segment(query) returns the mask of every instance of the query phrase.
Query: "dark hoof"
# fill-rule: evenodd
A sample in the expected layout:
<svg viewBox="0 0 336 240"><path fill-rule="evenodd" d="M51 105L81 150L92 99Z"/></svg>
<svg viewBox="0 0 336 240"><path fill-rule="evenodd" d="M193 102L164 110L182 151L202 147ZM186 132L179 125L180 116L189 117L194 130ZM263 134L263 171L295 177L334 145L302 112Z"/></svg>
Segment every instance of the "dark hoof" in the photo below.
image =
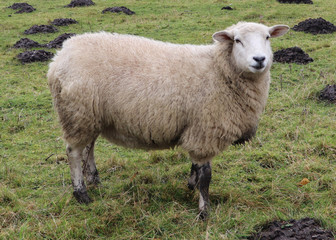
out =
<svg viewBox="0 0 336 240"><path fill-rule="evenodd" d="M202 210L204 211L200 211L199 215L199 219L203 221L205 221L209 218L209 214L208 211Z"/></svg>
<svg viewBox="0 0 336 240"><path fill-rule="evenodd" d="M92 202L91 198L88 195L86 191L84 192L78 191L74 191L73 194L77 201L82 204L88 204Z"/></svg>

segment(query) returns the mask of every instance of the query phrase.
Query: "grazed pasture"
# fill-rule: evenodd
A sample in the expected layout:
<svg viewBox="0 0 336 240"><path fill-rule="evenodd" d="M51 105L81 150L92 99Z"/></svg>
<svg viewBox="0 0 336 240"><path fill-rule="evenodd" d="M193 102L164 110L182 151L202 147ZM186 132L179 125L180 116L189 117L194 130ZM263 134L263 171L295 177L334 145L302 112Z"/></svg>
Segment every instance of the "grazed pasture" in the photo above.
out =
<svg viewBox="0 0 336 240"><path fill-rule="evenodd" d="M30 0L28 4L37 10L27 13L15 14L16 10L7 8L15 1L0 1L0 214L0 239L233 239L245 239L271 221L297 219L308 217L319 220L323 228L336 231L336 135L336 115L334 103L319 101L319 92L328 84L336 84L336 33L315 35L293 31L281 38L272 40L273 51L297 46L304 50L314 61L306 65L275 63L272 68L273 77L268 104L262 117L256 139L243 146L232 146L215 159L213 165L213 178L210 190L212 212L208 222L197 221L198 193L189 191L186 184L191 164L186 153L179 149L150 152L126 149L112 145L101 138L98 143L96 156L102 182L100 187L88 191L94 202L89 205L79 205L72 196L69 168L59 125L53 109L46 78L48 62L20 63L16 56L26 50L12 47L19 39L27 37L40 44L47 44L61 34L106 31L133 34L176 43L205 44L211 43L211 34L239 21L261 22L267 25L286 24L292 27L309 18L322 18L336 25L336 16L332 7L335 0L314 0L312 4L282 4L275 0L244 0L240 1L212 0L178 1L136 0L112 1L94 0L95 5L86 7L64 8L71 0L50 1ZM57 26L59 32L25 35L24 31L35 25L50 25L54 19L73 18L79 23L66 26ZM104 9L117 6L124 6L137 13L132 15L108 12L101 14ZM55 49L36 47L28 50L44 50L56 53ZM299 184L305 177L310 181L307 185ZM220 10L226 6L231 6L233 10Z"/></svg>

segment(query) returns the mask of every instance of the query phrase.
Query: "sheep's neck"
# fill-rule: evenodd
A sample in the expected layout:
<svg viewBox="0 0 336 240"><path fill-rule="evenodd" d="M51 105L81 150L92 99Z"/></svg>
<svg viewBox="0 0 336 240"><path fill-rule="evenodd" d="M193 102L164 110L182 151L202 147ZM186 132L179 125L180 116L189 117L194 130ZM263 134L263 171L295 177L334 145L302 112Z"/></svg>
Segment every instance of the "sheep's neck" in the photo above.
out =
<svg viewBox="0 0 336 240"><path fill-rule="evenodd" d="M256 129L261 114L265 107L268 95L270 79L270 74L268 69L262 74L254 75L256 74L251 74L241 73L236 69L231 60L231 50L229 44L225 49L217 50L218 55L214 57L214 69L217 73L216 90L221 89L214 98L219 99L223 103L219 106L228 115L223 117L232 122L232 129L227 131L232 131L232 136L237 138L231 140L235 141L242 137L245 133Z"/></svg>

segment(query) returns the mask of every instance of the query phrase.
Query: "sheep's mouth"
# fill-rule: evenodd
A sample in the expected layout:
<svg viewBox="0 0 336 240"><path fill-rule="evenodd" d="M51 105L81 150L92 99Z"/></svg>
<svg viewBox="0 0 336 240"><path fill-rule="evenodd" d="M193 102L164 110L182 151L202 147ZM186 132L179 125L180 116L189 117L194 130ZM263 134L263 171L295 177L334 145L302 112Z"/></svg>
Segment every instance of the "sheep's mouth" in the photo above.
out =
<svg viewBox="0 0 336 240"><path fill-rule="evenodd" d="M261 70L266 66L262 63L258 63L260 64L252 65L252 66L254 69L259 70Z"/></svg>
<svg viewBox="0 0 336 240"><path fill-rule="evenodd" d="M263 64L258 64L256 65L251 65L249 68L252 73L260 73L264 71L265 69L265 65Z"/></svg>

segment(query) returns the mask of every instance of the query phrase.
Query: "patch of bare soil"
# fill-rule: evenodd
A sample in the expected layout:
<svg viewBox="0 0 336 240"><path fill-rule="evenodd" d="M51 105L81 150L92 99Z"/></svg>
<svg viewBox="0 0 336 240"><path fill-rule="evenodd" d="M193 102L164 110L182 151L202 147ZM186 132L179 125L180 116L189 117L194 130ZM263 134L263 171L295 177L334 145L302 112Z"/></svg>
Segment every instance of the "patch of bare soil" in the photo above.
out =
<svg viewBox="0 0 336 240"><path fill-rule="evenodd" d="M28 34L45 33L53 33L58 31L59 30L55 27L51 25L33 25L31 28L24 31L24 34Z"/></svg>
<svg viewBox="0 0 336 240"><path fill-rule="evenodd" d="M305 218L298 220L282 221L278 221L272 222L263 227L260 232L248 238L248 240L335 240L333 233L331 231L325 230L322 228L317 220L310 218Z"/></svg>
<svg viewBox="0 0 336 240"><path fill-rule="evenodd" d="M123 12L124 13L128 15L132 15L136 13L135 12L127 8L127 7L122 6L120 7L110 7L103 10L102 13L110 12L115 13Z"/></svg>
<svg viewBox="0 0 336 240"><path fill-rule="evenodd" d="M48 48L61 48L64 41L71 37L75 35L74 33L64 33L57 37L52 41L45 45Z"/></svg>
<svg viewBox="0 0 336 240"><path fill-rule="evenodd" d="M69 8L77 7L88 6L95 5L95 3L91 0L73 0L69 3L71 4L69 4L64 7L71 7Z"/></svg>
<svg viewBox="0 0 336 240"><path fill-rule="evenodd" d="M278 0L278 2L283 3L299 4L313 4L312 0Z"/></svg>
<svg viewBox="0 0 336 240"><path fill-rule="evenodd" d="M319 95L319 99L322 100L328 101L332 103L336 103L336 85L327 85L320 93Z"/></svg>
<svg viewBox="0 0 336 240"><path fill-rule="evenodd" d="M232 10L234 9L230 6L225 6L220 9L222 10Z"/></svg>
<svg viewBox="0 0 336 240"><path fill-rule="evenodd" d="M25 48L27 49L35 47L41 47L42 45L37 42L32 40L28 38L22 38L14 44L13 48Z"/></svg>
<svg viewBox="0 0 336 240"><path fill-rule="evenodd" d="M314 61L309 55L304 52L301 48L297 47L293 47L291 48L283 49L275 52L273 58L275 62L286 63L307 64Z"/></svg>
<svg viewBox="0 0 336 240"><path fill-rule="evenodd" d="M79 23L75 20L70 18L60 18L58 19L54 19L51 23L52 25L61 26L66 26L71 24L75 24Z"/></svg>
<svg viewBox="0 0 336 240"><path fill-rule="evenodd" d="M54 55L53 53L42 50L36 50L32 51L28 51L18 54L17 57L20 62L24 64L24 63L28 63L40 61L47 61L53 57Z"/></svg>
<svg viewBox="0 0 336 240"><path fill-rule="evenodd" d="M306 33L317 34L328 34L332 33L336 31L336 26L322 18L312 19L310 18L306 20L301 22L293 27L293 30L298 31L302 31Z"/></svg>
<svg viewBox="0 0 336 240"><path fill-rule="evenodd" d="M36 9L32 6L27 3L15 3L10 6L7 8L15 9L13 10L18 10L18 11L14 13L18 14L23 13L27 13L35 11Z"/></svg>

